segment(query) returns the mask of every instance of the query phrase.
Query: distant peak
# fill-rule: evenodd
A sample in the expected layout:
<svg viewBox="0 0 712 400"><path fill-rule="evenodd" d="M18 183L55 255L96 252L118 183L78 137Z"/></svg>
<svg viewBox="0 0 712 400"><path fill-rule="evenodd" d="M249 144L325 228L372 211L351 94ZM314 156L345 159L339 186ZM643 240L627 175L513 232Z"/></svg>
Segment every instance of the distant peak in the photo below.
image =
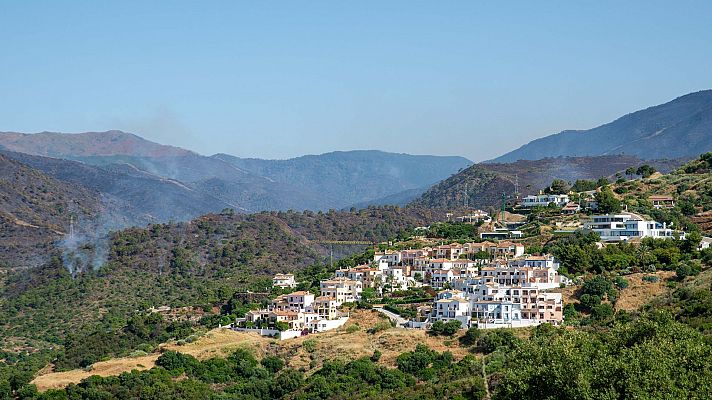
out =
<svg viewBox="0 0 712 400"><path fill-rule="evenodd" d="M106 131L71 133L50 132L46 131L34 134L20 133L9 133L0 136L0 145L10 150L30 154L62 158L67 157L122 156L157 157L168 157L192 155L197 153L178 147L156 143L135 134L118 130L110 130Z"/></svg>

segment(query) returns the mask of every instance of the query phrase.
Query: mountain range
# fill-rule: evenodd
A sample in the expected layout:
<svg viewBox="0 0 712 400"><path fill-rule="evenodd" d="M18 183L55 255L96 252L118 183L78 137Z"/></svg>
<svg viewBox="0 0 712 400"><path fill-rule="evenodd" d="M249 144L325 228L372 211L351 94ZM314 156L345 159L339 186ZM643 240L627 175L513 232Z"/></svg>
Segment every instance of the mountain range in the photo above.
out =
<svg viewBox="0 0 712 400"><path fill-rule="evenodd" d="M566 130L556 134L537 139L517 149L491 160L500 163L514 162L518 160L534 160L550 157L568 156L572 157L623 154L632 155L644 160L659 159L691 159L702 153L712 150L712 90L705 90L684 95L666 103L628 114L611 122L589 130Z"/></svg>
<svg viewBox="0 0 712 400"><path fill-rule="evenodd" d="M59 179L66 179L124 199L130 204L139 205L139 213L161 220L172 218L184 220L208 212L231 208L243 212L266 210L308 209L313 210L342 209L410 190L426 188L473 163L462 157L423 156L372 151L349 151L306 156L285 160L244 159L224 154L205 156L183 149L154 143L132 134L118 131L67 134L43 132L38 134L0 133L0 144L7 154ZM153 185L156 193L144 190Z"/></svg>
<svg viewBox="0 0 712 400"><path fill-rule="evenodd" d="M569 181L609 177L627 168L649 163L664 172L705 151L712 150L712 90L687 94L668 103L629 114L610 123L587 131L566 131L534 141L491 162L475 164L463 157L398 154L379 151L341 151L282 160L243 158L222 154L206 156L177 147L155 143L133 134L117 131L70 134L46 132L28 134L12 132L0 133L0 153L4 162L2 194L5 199L5 223L19 219L32 225L43 218L16 218L29 200L12 177L15 170L23 169L23 174L36 176L55 192L93 204L94 218L78 217L80 226L91 218L90 231L104 232L128 226L175 220L188 220L200 215L230 209L243 213L274 210L321 210L355 208L389 204L439 208L465 205L486 207L499 205L502 193L512 194L518 185L519 194L535 193L557 178ZM66 231L68 214L64 213L61 225L47 218L46 225L57 231Z"/></svg>

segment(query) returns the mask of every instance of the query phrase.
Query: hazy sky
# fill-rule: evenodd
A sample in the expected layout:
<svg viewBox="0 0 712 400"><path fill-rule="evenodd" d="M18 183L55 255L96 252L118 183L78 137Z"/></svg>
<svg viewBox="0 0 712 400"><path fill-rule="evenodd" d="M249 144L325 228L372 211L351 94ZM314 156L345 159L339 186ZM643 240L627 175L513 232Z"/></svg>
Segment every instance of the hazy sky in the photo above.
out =
<svg viewBox="0 0 712 400"><path fill-rule="evenodd" d="M638 109L665 102L688 92L712 88L712 2L602 1L489 2L463 1L286 1L282 2L192 1L22 1L0 4L0 130L29 132L48 131L72 132L123 129L162 143L178 145L205 154L225 152L240 156L279 158L334 150L371 149L413 153L462 155L477 161L494 157L532 140L565 129L587 129Z"/></svg>

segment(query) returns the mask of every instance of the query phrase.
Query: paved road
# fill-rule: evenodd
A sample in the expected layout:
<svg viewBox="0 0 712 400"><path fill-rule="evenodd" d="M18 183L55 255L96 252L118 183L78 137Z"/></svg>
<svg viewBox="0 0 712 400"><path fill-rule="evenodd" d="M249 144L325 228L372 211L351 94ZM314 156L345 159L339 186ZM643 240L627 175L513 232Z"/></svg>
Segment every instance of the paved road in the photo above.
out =
<svg viewBox="0 0 712 400"><path fill-rule="evenodd" d="M373 309L387 316L390 320L395 321L396 325L400 327L402 327L409 322L407 319L405 319L398 315L383 308L377 307Z"/></svg>

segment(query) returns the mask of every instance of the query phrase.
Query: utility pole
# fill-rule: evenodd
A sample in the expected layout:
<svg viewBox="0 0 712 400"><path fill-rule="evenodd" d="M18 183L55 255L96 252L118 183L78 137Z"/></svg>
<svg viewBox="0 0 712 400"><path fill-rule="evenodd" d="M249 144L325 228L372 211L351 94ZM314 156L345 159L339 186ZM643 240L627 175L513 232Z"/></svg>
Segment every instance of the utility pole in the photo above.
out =
<svg viewBox="0 0 712 400"><path fill-rule="evenodd" d="M502 195L501 214L500 218L502 223L504 224L505 219L505 215L506 199L506 193L503 192Z"/></svg>
<svg viewBox="0 0 712 400"><path fill-rule="evenodd" d="M464 198L464 205L466 210L468 209L469 205L469 200L467 188L467 183L465 183Z"/></svg>

